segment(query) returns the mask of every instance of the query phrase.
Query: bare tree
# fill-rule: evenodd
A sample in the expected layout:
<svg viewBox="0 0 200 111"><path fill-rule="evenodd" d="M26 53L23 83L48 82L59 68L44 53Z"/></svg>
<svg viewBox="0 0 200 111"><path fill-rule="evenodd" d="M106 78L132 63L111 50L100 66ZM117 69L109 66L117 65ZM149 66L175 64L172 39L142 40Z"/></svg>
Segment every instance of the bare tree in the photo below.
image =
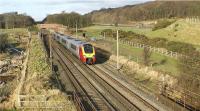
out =
<svg viewBox="0 0 200 111"><path fill-rule="evenodd" d="M152 53L149 48L145 47L144 46L143 55L142 53L143 59L143 61L144 65L148 66L150 62L150 58Z"/></svg>
<svg viewBox="0 0 200 111"><path fill-rule="evenodd" d="M1 34L0 35L0 52L6 51L5 50L5 49L8 43L8 35L4 33L3 33Z"/></svg>

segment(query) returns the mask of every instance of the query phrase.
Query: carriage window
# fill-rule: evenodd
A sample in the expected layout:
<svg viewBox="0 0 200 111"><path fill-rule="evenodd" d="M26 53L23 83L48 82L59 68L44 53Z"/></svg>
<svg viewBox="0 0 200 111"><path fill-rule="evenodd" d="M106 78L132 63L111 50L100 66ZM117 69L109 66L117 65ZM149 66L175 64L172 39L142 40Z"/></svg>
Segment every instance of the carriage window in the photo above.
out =
<svg viewBox="0 0 200 111"><path fill-rule="evenodd" d="M93 53L93 46L90 44L87 44L83 45L85 53Z"/></svg>
<svg viewBox="0 0 200 111"><path fill-rule="evenodd" d="M76 46L72 44L71 43L71 48L75 50L76 50Z"/></svg>
<svg viewBox="0 0 200 111"><path fill-rule="evenodd" d="M66 40L62 39L62 41L65 45L66 44Z"/></svg>

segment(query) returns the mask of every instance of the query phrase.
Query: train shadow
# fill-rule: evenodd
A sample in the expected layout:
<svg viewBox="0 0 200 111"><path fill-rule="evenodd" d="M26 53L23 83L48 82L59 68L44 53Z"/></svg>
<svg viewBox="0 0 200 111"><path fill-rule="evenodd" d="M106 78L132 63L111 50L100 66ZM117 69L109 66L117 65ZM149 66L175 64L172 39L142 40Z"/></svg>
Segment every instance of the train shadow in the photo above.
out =
<svg viewBox="0 0 200 111"><path fill-rule="evenodd" d="M96 47L95 46L96 52L96 64L102 64L109 60L109 59L111 55L111 53L103 49Z"/></svg>

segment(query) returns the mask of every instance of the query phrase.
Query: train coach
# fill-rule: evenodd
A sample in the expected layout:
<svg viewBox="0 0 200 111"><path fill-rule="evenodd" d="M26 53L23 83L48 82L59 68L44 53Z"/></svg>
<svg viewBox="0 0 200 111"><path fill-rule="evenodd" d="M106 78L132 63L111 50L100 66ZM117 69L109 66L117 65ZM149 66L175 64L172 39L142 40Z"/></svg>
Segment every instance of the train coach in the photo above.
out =
<svg viewBox="0 0 200 111"><path fill-rule="evenodd" d="M79 40L63 34L58 33L54 33L54 40L58 41L60 43L66 48L74 55L84 63L87 64L95 64L96 60L95 53L95 48L89 43Z"/></svg>

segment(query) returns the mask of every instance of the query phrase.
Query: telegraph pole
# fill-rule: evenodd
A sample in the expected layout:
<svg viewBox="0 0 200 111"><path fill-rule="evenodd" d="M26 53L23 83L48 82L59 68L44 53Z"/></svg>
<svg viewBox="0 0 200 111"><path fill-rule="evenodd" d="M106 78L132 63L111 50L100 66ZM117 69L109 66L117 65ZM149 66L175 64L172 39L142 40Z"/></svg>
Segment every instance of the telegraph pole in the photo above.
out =
<svg viewBox="0 0 200 111"><path fill-rule="evenodd" d="M76 38L78 38L77 35L77 31L78 33L77 28L77 20L76 22Z"/></svg>
<svg viewBox="0 0 200 111"><path fill-rule="evenodd" d="M104 41L106 38L105 32L104 31Z"/></svg>
<svg viewBox="0 0 200 111"><path fill-rule="evenodd" d="M117 30L117 69L119 69L119 30Z"/></svg>

